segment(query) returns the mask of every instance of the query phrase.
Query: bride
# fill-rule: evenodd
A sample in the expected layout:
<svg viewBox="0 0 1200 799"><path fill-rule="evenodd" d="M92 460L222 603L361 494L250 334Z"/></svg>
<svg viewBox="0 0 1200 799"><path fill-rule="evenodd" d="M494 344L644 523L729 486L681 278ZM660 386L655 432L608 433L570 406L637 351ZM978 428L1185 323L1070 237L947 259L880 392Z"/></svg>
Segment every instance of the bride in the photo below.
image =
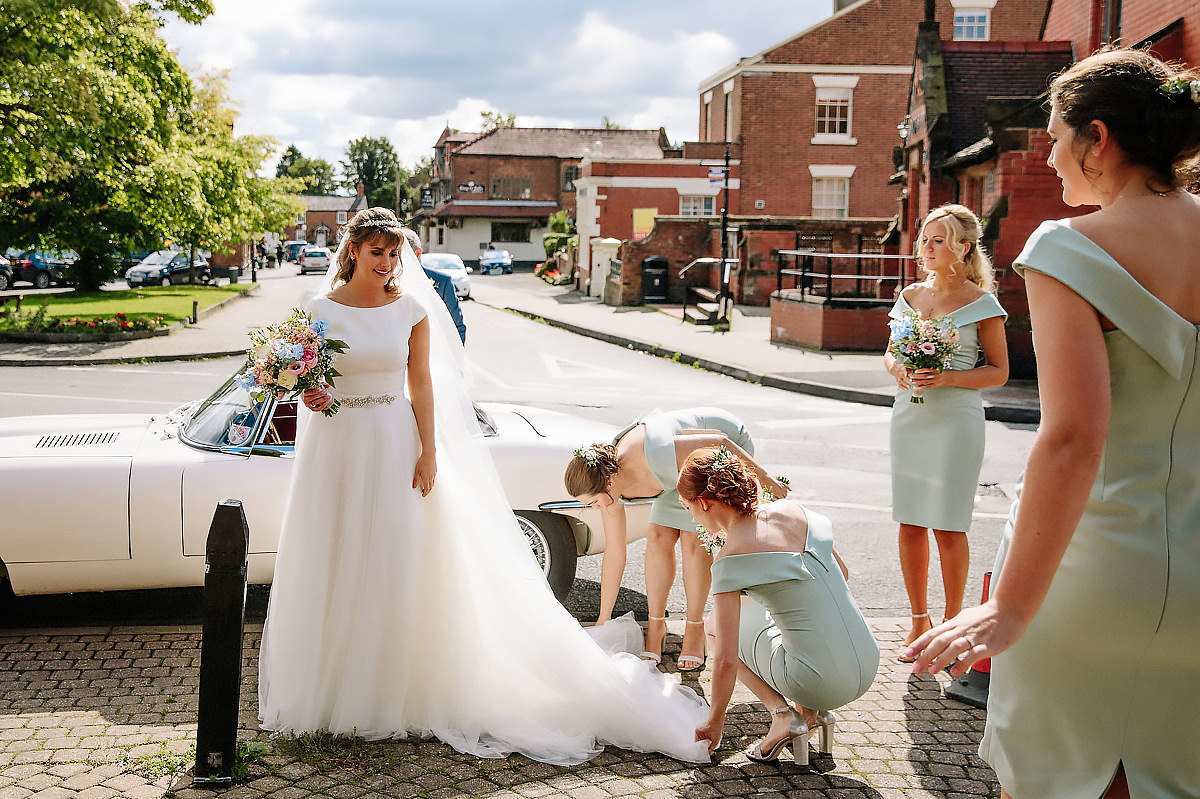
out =
<svg viewBox="0 0 1200 799"><path fill-rule="evenodd" d="M520 534L481 435L462 378L464 355L457 333L390 211L372 207L351 220L330 270L333 290L310 301L306 310L328 322L327 335L349 344L335 365L342 374L331 394L342 402L336 415L304 414L258 663L261 727L286 734L325 731L370 739L435 736L457 750L483 757L503 757L516 752L547 763L572 764L594 757L606 743L631 750L657 751L688 762L708 762L708 747L694 739L694 730L707 716L707 706L695 693L626 652L606 653L554 598ZM331 399L320 392L305 392L304 402L312 412L324 409Z"/></svg>

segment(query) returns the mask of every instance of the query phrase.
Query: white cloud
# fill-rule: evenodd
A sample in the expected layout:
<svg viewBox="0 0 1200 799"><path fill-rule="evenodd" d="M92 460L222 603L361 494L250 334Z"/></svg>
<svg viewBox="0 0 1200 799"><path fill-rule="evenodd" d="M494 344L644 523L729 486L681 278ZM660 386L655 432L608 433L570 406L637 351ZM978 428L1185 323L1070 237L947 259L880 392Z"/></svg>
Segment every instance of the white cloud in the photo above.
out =
<svg viewBox="0 0 1200 799"><path fill-rule="evenodd" d="M428 154L445 126L468 131L479 129L484 109L516 114L518 125L596 127L605 115L624 128L665 128L671 141L692 140L697 134L698 82L748 54L759 51L816 23L832 10L830 0L744 0L732 7L726 0L649 3L644 0L590 0L577 4L529 0L462 0L452 7L405 6L401 13L393 0L358 0L352 5L317 4L316 0L215 0L215 13L197 27L173 21L163 34L191 72L229 69L229 91L240 112L238 132L272 136L284 147L293 143L307 156L324 158L337 166L349 141L362 136L387 136L406 165Z"/></svg>

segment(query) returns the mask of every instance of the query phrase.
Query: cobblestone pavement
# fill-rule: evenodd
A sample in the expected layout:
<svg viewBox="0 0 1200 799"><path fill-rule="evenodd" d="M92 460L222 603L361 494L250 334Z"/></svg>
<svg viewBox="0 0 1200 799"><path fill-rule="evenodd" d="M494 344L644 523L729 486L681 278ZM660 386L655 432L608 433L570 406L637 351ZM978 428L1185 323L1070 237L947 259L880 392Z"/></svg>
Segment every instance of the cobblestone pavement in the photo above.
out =
<svg viewBox="0 0 1200 799"><path fill-rule="evenodd" d="M940 679L913 676L909 667L893 659L909 620L870 619L883 653L880 673L869 693L837 713L841 719L832 758L813 757L811 768L798 767L789 759L767 765L749 761L743 751L766 731L767 714L740 685L730 711L724 741L711 765L695 766L660 756L609 748L593 761L573 767L548 766L519 756L489 761L461 754L436 741L273 740L257 728L256 659L261 625L247 625L239 733L246 774L234 787L220 791L192 788L200 651L199 627L123 627L0 632L0 799L79 797L86 799L177 797L181 799L430 797L436 799L466 796L596 799L624 796L701 799L726 796L836 797L842 799L889 797L990 797L1000 794L993 773L975 754L985 713L942 697ZM673 670L683 625L673 622L665 662ZM707 672L699 681L689 675L686 682L705 694L708 684Z"/></svg>

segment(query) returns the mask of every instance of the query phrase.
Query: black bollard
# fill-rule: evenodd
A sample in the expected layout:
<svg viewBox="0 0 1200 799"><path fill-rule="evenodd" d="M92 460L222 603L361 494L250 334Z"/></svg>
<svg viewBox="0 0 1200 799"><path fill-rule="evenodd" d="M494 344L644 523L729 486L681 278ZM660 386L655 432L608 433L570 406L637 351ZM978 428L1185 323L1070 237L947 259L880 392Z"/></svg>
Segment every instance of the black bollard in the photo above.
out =
<svg viewBox="0 0 1200 799"><path fill-rule="evenodd" d="M238 723L247 574L249 530L240 500L225 499L218 504L211 524L206 547L206 566L199 688L196 758L193 783L197 785L228 785L232 780Z"/></svg>

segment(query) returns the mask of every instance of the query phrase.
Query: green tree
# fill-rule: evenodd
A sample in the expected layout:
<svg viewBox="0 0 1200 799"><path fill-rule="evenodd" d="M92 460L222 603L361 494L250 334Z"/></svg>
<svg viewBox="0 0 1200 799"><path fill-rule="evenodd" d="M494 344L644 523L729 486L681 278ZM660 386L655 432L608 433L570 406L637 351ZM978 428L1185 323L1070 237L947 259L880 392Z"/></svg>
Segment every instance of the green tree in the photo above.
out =
<svg viewBox="0 0 1200 799"><path fill-rule="evenodd" d="M6 0L0 18L0 165L0 240L15 247L68 246L80 254L70 276L84 288L95 288L116 274L113 252L154 245L155 224L143 213L154 201L147 193L156 162L169 147L191 100L191 81L159 35L162 13L170 10L195 23L212 11L208 0L165 0L157 5L145 2L123 3L112 0Z"/></svg>
<svg viewBox="0 0 1200 799"><path fill-rule="evenodd" d="M226 94L225 74L206 74L197 78L193 102L187 115L189 122L156 169L163 200L155 210L168 238L189 248L194 261L197 248L221 252L266 232L281 230L304 206L293 193L303 185L299 179L286 177L262 178L257 173L277 144L270 137L233 134L234 115Z"/></svg>
<svg viewBox="0 0 1200 799"><path fill-rule="evenodd" d="M346 151L346 160L341 163L345 185L353 191L360 180L363 184L369 205L396 208L396 185L398 170L398 158L392 145L386 137L363 137L350 141Z"/></svg>
<svg viewBox="0 0 1200 799"><path fill-rule="evenodd" d="M481 111L482 124L482 128L484 132L499 128L511 127L515 127L515 114L511 113L505 114L501 112L489 110Z"/></svg>
<svg viewBox="0 0 1200 799"><path fill-rule="evenodd" d="M604 129L621 129L621 126L606 115L602 118L602 125Z"/></svg>
<svg viewBox="0 0 1200 799"><path fill-rule="evenodd" d="M281 157L276 169L276 177L292 177L303 181L303 193L332 195L338 187L333 165L324 159L306 157L293 145L289 145Z"/></svg>

